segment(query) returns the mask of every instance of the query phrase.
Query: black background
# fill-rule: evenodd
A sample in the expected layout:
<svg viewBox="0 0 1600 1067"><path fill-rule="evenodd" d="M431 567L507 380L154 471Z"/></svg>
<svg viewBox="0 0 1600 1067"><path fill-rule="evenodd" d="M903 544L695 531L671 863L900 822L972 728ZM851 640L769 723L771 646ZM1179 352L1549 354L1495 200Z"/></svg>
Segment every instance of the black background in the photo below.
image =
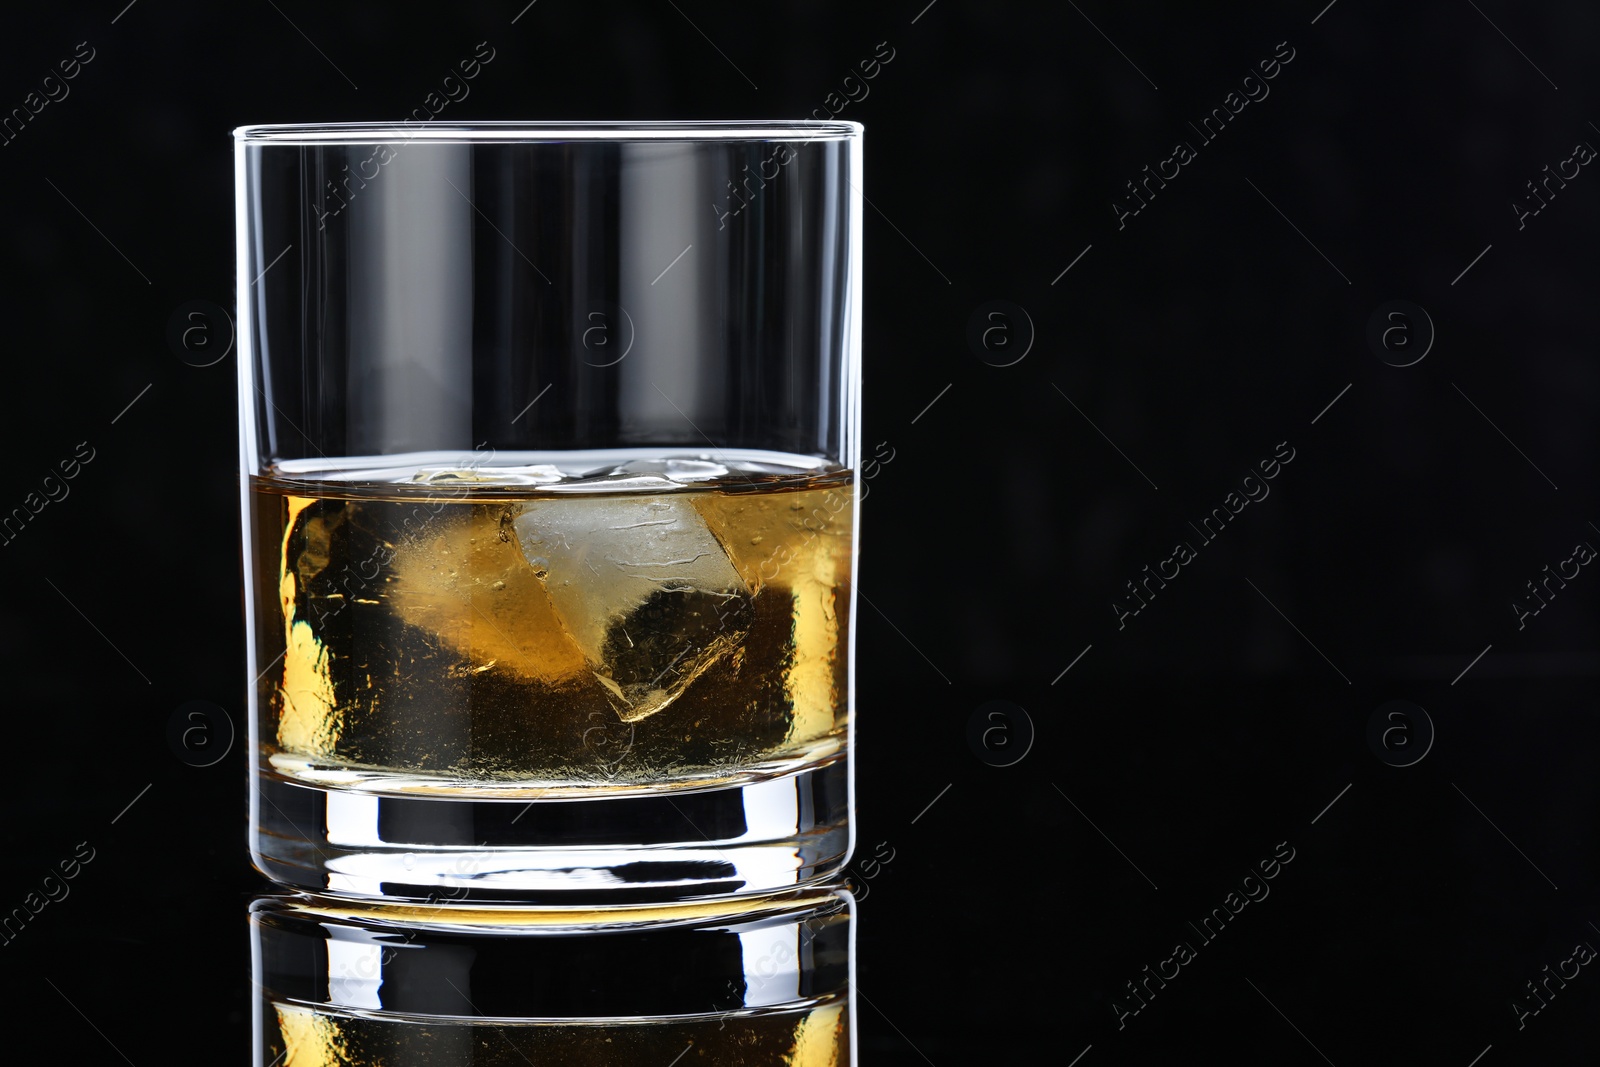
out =
<svg viewBox="0 0 1600 1067"><path fill-rule="evenodd" d="M1579 3L1253 4L846 4L600 3L343 4L112 2L7 14L0 46L0 110L10 111L85 40L96 58L1 151L8 350L0 511L10 512L85 440L95 459L0 552L6 743L3 912L86 840L96 859L0 953L12 1030L52 1035L52 1056L153 1064L182 1046L231 1060L247 1055L251 996L244 906L264 886L245 858L244 742L206 769L176 759L167 723L186 700L212 701L244 731L234 360L190 367L166 343L168 319L187 300L233 307L232 126L257 122L399 119L484 40L497 57L442 119L807 118L886 40L895 57L838 116L866 123L866 435L893 450L863 505L859 669L858 856L894 855L865 878L858 950L860 1056L868 1063L1150 1062L1201 1055L1258 1063L1591 1063L1600 977L1585 969L1520 1028L1511 1002L1584 940L1600 946L1595 781L1598 576L1586 568L1520 628L1512 600L1583 541L1598 544L1595 295L1600 179L1585 168L1518 227L1523 185L1600 138L1595 78L1600 9ZM1437 334L1424 360L1395 368L1367 343L1369 317L1392 299L1421 305ZM1436 736L1421 762L1394 768L1367 737L1374 710L1396 698L1425 708ZM969 719L991 699L1027 709L1032 747L1009 768L969 740ZM1189 930L1283 841L1295 857L1213 944ZM1283 441L1295 458L1211 545L1189 531ZM1295 57L1211 144L1190 129L1282 43ZM1181 539L1200 546L1196 559L1121 627L1113 603ZM1199 155L1120 228L1111 203L1182 139ZM1198 956L1120 1029L1114 1001L1183 940ZM1004 359L967 343L970 318L991 299L1021 306L1033 329L1011 316ZM1414 714L1390 740L1390 760L1421 752L1425 726ZM1014 712L990 748L1028 733ZM1415 355L1427 324L1402 322Z"/></svg>

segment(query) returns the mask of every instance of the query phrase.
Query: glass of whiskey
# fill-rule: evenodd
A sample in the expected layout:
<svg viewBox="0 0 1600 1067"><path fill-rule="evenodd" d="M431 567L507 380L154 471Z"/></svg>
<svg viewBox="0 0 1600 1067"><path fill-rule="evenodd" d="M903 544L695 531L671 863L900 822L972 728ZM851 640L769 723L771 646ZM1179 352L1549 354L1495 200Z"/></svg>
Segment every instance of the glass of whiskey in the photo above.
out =
<svg viewBox="0 0 1600 1067"><path fill-rule="evenodd" d="M861 127L854 122L251 125L235 130L242 491L250 714L250 851L264 875L299 890L402 902L611 905L775 892L837 874L849 859L861 272Z"/></svg>
<svg viewBox="0 0 1600 1067"><path fill-rule="evenodd" d="M476 1064L521 1067L528 1064L761 1067L846 1067L856 1061L853 1015L853 900L837 885L823 884L773 894L612 908L590 913L569 907L370 904L303 893L260 897L251 904L254 1063L261 1067L360 1067Z"/></svg>

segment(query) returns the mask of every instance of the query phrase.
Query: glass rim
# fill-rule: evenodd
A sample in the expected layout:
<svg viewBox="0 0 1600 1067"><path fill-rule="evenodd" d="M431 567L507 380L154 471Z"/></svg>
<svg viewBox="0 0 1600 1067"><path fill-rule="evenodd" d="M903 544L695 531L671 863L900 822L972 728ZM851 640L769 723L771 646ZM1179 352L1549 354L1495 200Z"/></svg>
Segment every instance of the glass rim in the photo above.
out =
<svg viewBox="0 0 1600 1067"><path fill-rule="evenodd" d="M800 120L635 121L631 120L578 121L489 121L422 125L411 119L398 122L345 122L241 125L231 132L238 144L299 146L386 143L420 140L442 143L555 143L570 141L757 141L850 140L859 138L865 128L859 122L840 120ZM408 128L407 122L415 123L418 128Z"/></svg>

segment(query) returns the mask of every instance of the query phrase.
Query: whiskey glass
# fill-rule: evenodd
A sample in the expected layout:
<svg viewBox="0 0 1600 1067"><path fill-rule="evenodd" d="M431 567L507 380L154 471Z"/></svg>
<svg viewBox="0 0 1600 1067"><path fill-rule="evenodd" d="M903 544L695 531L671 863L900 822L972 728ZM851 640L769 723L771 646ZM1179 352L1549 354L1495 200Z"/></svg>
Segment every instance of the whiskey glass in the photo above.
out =
<svg viewBox="0 0 1600 1067"><path fill-rule="evenodd" d="M297 889L397 901L612 904L770 892L834 875L849 860L860 355L862 127L852 122L249 125L235 130L240 431L250 714L250 851L263 874Z"/></svg>
<svg viewBox="0 0 1600 1067"><path fill-rule="evenodd" d="M250 907L254 1063L259 1067L329 1064L369 1067L421 1064L686 1066L699 1063L759 1067L844 1067L856 1061L853 1004L854 902L848 892L832 884L712 902L628 905L589 914L569 907L370 904L305 894L261 896Z"/></svg>

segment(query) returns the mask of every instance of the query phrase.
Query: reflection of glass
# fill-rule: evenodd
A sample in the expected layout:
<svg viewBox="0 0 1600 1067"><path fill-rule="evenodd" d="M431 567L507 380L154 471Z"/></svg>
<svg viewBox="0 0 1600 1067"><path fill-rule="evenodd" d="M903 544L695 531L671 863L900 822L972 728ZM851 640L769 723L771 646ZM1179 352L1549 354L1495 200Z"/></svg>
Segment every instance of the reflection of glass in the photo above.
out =
<svg viewBox="0 0 1600 1067"><path fill-rule="evenodd" d="M240 375L252 715L252 851L263 873L300 889L401 900L553 903L597 891L638 900L769 891L836 873L847 860L860 285L860 128L857 123L436 124L415 132L372 124L248 127L236 131Z"/></svg>
<svg viewBox="0 0 1600 1067"><path fill-rule="evenodd" d="M251 907L256 1067L406 1067L436 1064L524 1064L761 1067L844 1067L855 1060L852 1014L852 896L842 888L819 887L737 900L591 910L503 907L370 905L324 897L281 895L258 898Z"/></svg>

